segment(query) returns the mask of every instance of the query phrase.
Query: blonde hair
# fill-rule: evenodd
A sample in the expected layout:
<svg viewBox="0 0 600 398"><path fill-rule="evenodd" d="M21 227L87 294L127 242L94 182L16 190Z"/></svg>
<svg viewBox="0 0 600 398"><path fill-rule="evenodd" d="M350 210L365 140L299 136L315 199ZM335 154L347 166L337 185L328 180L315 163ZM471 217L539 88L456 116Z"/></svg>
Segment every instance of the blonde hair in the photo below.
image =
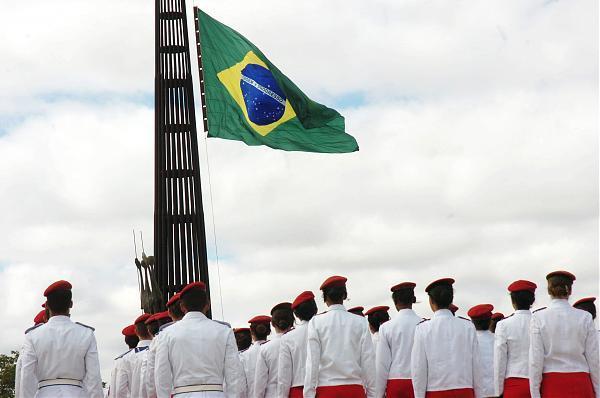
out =
<svg viewBox="0 0 600 398"><path fill-rule="evenodd" d="M571 295L572 291L573 280L567 276L561 275L556 275L548 278L548 292L552 297L557 298L567 298Z"/></svg>

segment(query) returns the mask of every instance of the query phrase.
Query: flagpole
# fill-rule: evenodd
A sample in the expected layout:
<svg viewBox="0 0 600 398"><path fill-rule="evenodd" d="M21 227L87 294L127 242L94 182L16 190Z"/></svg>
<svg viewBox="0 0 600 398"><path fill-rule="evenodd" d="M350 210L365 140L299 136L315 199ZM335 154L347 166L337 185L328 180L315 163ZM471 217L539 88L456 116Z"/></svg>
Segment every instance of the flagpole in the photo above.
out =
<svg viewBox="0 0 600 398"><path fill-rule="evenodd" d="M198 13L199 9L197 6L193 6L196 36L198 67L199 72L200 92L204 132L208 134L208 118L205 94L205 87L203 67L201 46L200 39L200 26Z"/></svg>

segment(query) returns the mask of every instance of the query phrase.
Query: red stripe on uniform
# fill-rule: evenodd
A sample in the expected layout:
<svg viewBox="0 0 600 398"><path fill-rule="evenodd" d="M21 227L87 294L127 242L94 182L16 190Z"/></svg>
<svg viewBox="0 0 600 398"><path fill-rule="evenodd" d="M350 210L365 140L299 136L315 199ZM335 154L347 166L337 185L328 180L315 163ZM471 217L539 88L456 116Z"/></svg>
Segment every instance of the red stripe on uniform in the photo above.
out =
<svg viewBox="0 0 600 398"><path fill-rule="evenodd" d="M366 398L364 387L361 385L342 385L338 386L323 386L317 387L316 392L316 398Z"/></svg>
<svg viewBox="0 0 600 398"><path fill-rule="evenodd" d="M473 388L466 388L464 389L456 389L441 391L427 391L426 398L473 398L475 397Z"/></svg>
<svg viewBox="0 0 600 398"><path fill-rule="evenodd" d="M414 392L412 383L412 379L390 379L387 383L386 394L386 398L414 398Z"/></svg>
<svg viewBox="0 0 600 398"><path fill-rule="evenodd" d="M576 373L556 373L552 372L543 374L541 389L541 398L568 398L572 397L583 398L595 398L594 392L589 373L582 372Z"/></svg>
<svg viewBox="0 0 600 398"><path fill-rule="evenodd" d="M531 398L530 392L529 379L525 378L507 378L504 382L504 391L503 398Z"/></svg>

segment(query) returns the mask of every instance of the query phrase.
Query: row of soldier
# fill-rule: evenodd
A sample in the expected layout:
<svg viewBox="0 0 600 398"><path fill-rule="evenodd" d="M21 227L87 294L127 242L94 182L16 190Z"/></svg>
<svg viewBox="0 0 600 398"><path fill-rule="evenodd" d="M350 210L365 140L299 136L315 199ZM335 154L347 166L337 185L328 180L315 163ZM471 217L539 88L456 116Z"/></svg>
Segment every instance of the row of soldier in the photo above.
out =
<svg viewBox="0 0 600 398"><path fill-rule="evenodd" d="M579 300L573 308L569 303L575 276L565 271L557 271L547 275L548 291L552 299L550 307L531 312L537 286L533 282L518 280L508 286L515 313L493 325L493 307L486 303L469 309L470 320L455 316L453 278L438 279L425 288L433 314L432 320L422 319L411 309L416 300L414 283L404 282L392 287L392 299L398 315L390 321L389 307L375 307L363 314L360 307L351 312L342 305L347 296L346 278L338 276L329 277L320 287L328 311L318 315L314 293L305 291L291 303L281 303L272 308L271 316L259 315L249 320L249 328L232 329L226 324L208 319L205 314L209 306L204 284L200 282L191 283L168 301L166 313L139 316L123 333L130 350L116 358L108 392L109 397L145 398L190 397L311 398L400 397L504 397L509 398L600 397L599 380L598 333L594 328L595 307L593 298ZM17 365L16 397L102 397L102 393L96 344L92 328L70 321L71 284L60 280L46 289L46 313L50 320L27 331L25 344Z"/></svg>

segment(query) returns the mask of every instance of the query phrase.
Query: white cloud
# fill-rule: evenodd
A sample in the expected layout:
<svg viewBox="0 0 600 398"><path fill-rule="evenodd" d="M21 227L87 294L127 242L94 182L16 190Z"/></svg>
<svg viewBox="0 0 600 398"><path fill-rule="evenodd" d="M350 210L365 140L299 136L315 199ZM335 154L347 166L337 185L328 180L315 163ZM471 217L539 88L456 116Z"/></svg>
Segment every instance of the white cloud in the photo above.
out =
<svg viewBox="0 0 600 398"><path fill-rule="evenodd" d="M261 2L201 2L210 14L246 34L310 94L331 101L346 93L365 92L366 103L345 111L349 131L358 138L362 151L345 155L287 153L264 148L249 148L238 142L208 141L225 317L236 326L307 289L316 291L323 278L335 272L350 277L350 305L390 304L389 286L407 278L418 283L420 314L430 314L422 287L435 278L448 275L457 278L456 302L464 313L473 304L490 301L509 314L506 284L521 277L540 284L538 305L545 305L544 274L563 266L577 274L576 296L598 295L597 4L588 1L463 3L404 1ZM153 89L153 9L141 1L92 3L65 1L30 3L5 2L0 20L2 64L0 68L10 79L0 79L0 118L23 118L22 122L0 126L0 206L5 209L0 224L0 318L7 319L0 332L0 353L18 347L42 300L41 291L54 280L68 277L75 285L74 319L96 326L105 380L113 358L125 348L119 331L139 314L131 228L145 231L147 252L152 253L153 171L153 110L137 99ZM204 144L200 142L210 255L213 252ZM221 313L216 266L211 263L214 313Z"/></svg>

